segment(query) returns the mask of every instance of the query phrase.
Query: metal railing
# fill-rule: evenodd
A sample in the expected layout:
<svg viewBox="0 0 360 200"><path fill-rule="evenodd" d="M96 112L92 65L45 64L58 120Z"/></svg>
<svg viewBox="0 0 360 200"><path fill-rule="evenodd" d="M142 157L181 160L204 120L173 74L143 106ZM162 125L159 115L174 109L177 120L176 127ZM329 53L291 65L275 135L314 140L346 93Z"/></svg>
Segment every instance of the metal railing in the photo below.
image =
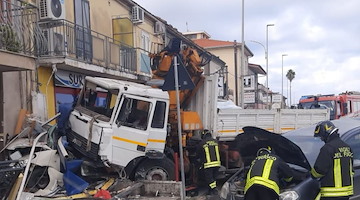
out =
<svg viewBox="0 0 360 200"><path fill-rule="evenodd" d="M41 31L46 41L41 47L39 53L39 57L68 57L83 62L101 66L107 68L123 72L136 73L137 69L137 54L140 53L138 49L131 47L104 35L73 23L65 20L60 20L56 21L40 22Z"/></svg>
<svg viewBox="0 0 360 200"><path fill-rule="evenodd" d="M38 25L37 15L37 8L34 6L25 2L18 0L14 1L4 0L0 0L0 49L13 52L26 54L28 55L35 56L36 54L38 44L36 43L41 43L40 29Z"/></svg>

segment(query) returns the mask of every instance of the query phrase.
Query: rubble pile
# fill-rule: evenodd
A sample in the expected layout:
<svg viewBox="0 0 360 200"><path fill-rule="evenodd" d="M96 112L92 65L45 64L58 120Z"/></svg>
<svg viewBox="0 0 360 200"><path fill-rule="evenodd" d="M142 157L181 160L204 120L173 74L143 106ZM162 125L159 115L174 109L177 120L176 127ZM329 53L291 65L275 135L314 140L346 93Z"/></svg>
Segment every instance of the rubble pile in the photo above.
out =
<svg viewBox="0 0 360 200"><path fill-rule="evenodd" d="M49 122L59 116L58 115L44 123L30 116L27 116L22 129L19 133L14 135L1 149L0 174L0 200L10 199L11 200L19 199L23 200L40 199L125 199L139 199L143 197L148 200L150 197L179 198L180 183L172 181L131 181L124 176L122 170L109 168L95 168L93 164L82 157L67 144L66 137L58 133L58 125L49 125Z"/></svg>

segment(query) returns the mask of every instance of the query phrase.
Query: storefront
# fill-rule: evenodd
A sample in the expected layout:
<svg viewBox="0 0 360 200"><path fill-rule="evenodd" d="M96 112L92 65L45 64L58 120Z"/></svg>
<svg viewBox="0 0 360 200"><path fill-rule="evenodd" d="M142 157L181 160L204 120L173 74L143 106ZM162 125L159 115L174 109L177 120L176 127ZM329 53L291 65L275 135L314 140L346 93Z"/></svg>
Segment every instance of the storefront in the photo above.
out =
<svg viewBox="0 0 360 200"><path fill-rule="evenodd" d="M86 75L68 71L58 70L55 74L55 80L54 84L55 86L54 90L55 96L55 100L56 112L58 112L58 110L59 104L64 103L73 103L76 99L84 83L85 76Z"/></svg>

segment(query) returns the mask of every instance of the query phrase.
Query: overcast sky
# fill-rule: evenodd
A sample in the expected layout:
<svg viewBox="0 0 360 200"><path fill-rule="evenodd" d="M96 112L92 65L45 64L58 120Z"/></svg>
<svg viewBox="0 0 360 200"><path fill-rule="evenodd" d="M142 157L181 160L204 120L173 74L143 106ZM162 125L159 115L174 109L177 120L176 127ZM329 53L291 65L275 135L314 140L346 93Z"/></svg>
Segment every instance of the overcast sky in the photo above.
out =
<svg viewBox="0 0 360 200"><path fill-rule="evenodd" d="M289 54L283 58L284 74L284 95L288 96L286 73L289 69L294 69L296 76L292 83L292 103L297 103L301 95L318 94L336 94L346 91L360 91L360 0L354 0L291 0L245 0L245 43L255 55L248 62L261 65L266 71L266 63L264 49L261 45L250 41L257 41L266 46L266 24L275 24L274 28L269 26L268 36L269 62L269 86L272 91L281 93L282 54ZM211 39L229 41L241 41L242 0L184 0L180 1L170 0L134 0L139 4L153 14L165 20L180 32L193 31L205 31L211 35ZM265 85L265 77L259 82Z"/></svg>

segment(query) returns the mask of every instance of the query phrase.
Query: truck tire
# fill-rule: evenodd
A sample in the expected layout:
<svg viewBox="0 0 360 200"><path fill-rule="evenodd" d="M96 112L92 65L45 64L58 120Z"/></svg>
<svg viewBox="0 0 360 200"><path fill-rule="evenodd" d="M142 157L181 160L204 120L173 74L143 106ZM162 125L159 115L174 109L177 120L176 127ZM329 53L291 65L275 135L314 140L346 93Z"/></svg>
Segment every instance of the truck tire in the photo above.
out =
<svg viewBox="0 0 360 200"><path fill-rule="evenodd" d="M175 166L173 162L169 159L165 157L166 158L160 159L147 159L139 164L135 171L135 180L160 180L164 181L169 180L174 180L175 178Z"/></svg>

